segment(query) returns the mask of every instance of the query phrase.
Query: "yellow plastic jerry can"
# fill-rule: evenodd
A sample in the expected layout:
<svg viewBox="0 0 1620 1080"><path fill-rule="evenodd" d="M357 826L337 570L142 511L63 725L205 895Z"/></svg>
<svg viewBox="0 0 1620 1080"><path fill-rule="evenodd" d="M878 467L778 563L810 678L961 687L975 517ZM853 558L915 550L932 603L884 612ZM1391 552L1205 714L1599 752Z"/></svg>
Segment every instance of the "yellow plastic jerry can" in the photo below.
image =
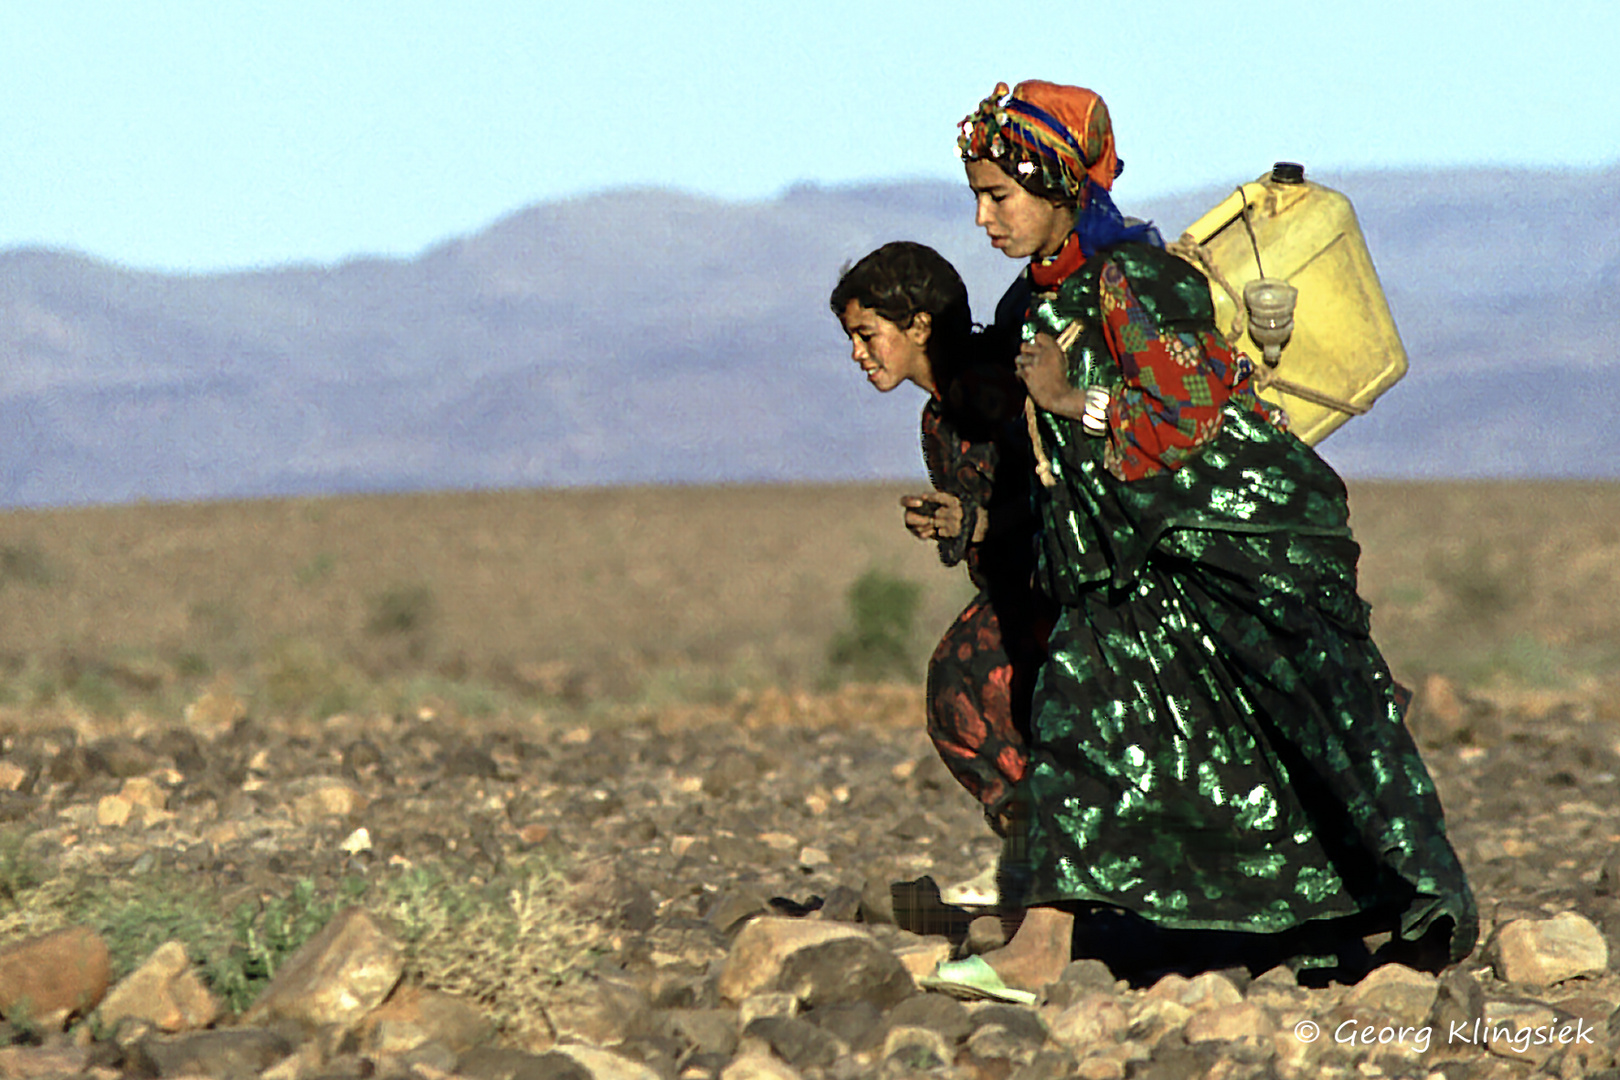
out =
<svg viewBox="0 0 1620 1080"><path fill-rule="evenodd" d="M1254 361L1262 395L1288 412L1293 433L1314 445L1353 416L1361 414L1407 371L1407 359L1349 199L1338 192L1306 180L1302 166L1280 162L1267 177L1245 184L1191 226L1172 250L1201 265L1209 276L1219 329ZM1292 328L1286 324L1290 288L1298 291L1292 306Z"/></svg>

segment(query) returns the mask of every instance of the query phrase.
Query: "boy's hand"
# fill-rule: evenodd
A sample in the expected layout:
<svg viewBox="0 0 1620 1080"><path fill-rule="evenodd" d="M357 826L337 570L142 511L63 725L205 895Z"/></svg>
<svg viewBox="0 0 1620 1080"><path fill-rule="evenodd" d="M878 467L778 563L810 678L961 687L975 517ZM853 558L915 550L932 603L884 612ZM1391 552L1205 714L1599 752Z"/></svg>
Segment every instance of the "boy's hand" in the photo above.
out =
<svg viewBox="0 0 1620 1080"><path fill-rule="evenodd" d="M963 517L962 505L957 497L946 492L937 491L924 495L903 495L899 501L904 510L904 522L907 529L920 539L929 540L955 537L961 532Z"/></svg>

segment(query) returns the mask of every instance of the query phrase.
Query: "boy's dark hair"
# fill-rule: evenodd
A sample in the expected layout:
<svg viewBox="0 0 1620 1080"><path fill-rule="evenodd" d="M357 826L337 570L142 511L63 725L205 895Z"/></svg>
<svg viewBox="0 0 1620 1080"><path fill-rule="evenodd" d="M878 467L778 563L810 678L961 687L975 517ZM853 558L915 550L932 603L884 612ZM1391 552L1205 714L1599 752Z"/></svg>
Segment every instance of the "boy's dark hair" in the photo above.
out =
<svg viewBox="0 0 1620 1080"><path fill-rule="evenodd" d="M971 317L966 288L954 267L934 250L923 244L898 240L884 245L844 268L829 300L832 311L841 318L850 301L857 302L903 329L909 329L918 313L927 312L932 320L928 355L936 357L936 341L941 347L962 342L971 332Z"/></svg>

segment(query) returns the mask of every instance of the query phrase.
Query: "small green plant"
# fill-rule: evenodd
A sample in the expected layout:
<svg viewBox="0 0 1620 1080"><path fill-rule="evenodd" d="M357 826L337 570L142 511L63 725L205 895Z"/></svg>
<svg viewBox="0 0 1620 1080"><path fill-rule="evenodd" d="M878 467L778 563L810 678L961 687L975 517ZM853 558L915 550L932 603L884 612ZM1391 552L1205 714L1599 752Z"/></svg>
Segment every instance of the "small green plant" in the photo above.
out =
<svg viewBox="0 0 1620 1080"><path fill-rule="evenodd" d="M115 977L126 975L166 941L180 941L200 970L201 975L232 1011L240 1012L254 1000L284 960L323 927L340 908L364 892L365 882L359 879L342 881L335 896L319 896L313 880L299 880L289 896L242 904L229 916L217 909L210 896L198 892L176 874L159 872L115 881L82 882L69 895L65 912L69 921L95 927L107 941Z"/></svg>
<svg viewBox="0 0 1620 1080"><path fill-rule="evenodd" d="M834 672L865 680L878 680L889 676L912 677L916 673L910 650L914 623L921 596L921 586L877 568L870 568L852 583L846 594L848 625L833 637L829 647L828 662Z"/></svg>
<svg viewBox="0 0 1620 1080"><path fill-rule="evenodd" d="M0 588L12 583L34 587L48 586L56 579L49 559L41 548L30 542L0 544Z"/></svg>
<svg viewBox="0 0 1620 1080"><path fill-rule="evenodd" d="M293 638L275 643L261 670L262 685L267 701L273 709L285 713L309 713L321 719L356 708L361 696L357 687L363 680L359 674L329 656L313 643Z"/></svg>
<svg viewBox="0 0 1620 1080"><path fill-rule="evenodd" d="M0 832L0 902L13 906L18 906L26 892L41 884L44 879L44 870L26 849L26 832L8 829Z"/></svg>
<svg viewBox="0 0 1620 1080"><path fill-rule="evenodd" d="M601 929L574 912L564 897L567 881L558 868L544 859L532 858L485 867L478 874L447 863L424 863L375 885L365 905L396 928L405 951L408 969L426 986L480 1002L501 1030L545 1030L545 1003L554 988L571 980L589 961L599 947Z"/></svg>
<svg viewBox="0 0 1620 1080"><path fill-rule="evenodd" d="M314 880L301 879L288 897L272 897L261 905L248 902L239 906L231 921L234 943L225 955L204 967L212 985L233 1011L242 1012L273 977L283 961L321 930L342 907L363 895L367 884L361 879L350 878L340 883L338 896L331 898L318 897Z"/></svg>
<svg viewBox="0 0 1620 1080"><path fill-rule="evenodd" d="M301 586L307 587L315 584L330 576L337 564L333 555L327 552L319 552L308 562L295 571L295 581Z"/></svg>
<svg viewBox="0 0 1620 1080"><path fill-rule="evenodd" d="M1496 545L1474 542L1431 559L1430 574L1445 592L1456 615L1462 619L1487 625L1495 624L1519 607L1530 595L1531 587L1529 554L1521 547L1504 541Z"/></svg>
<svg viewBox="0 0 1620 1080"><path fill-rule="evenodd" d="M367 633L380 637L418 635L428 630L436 612L436 602L432 589L424 584L397 585L371 597L368 606L368 617L365 626Z"/></svg>
<svg viewBox="0 0 1620 1080"><path fill-rule="evenodd" d="M121 714L124 710L124 701L119 689L100 667L92 667L76 673L70 685L66 688L68 696L80 707L98 716L109 717Z"/></svg>

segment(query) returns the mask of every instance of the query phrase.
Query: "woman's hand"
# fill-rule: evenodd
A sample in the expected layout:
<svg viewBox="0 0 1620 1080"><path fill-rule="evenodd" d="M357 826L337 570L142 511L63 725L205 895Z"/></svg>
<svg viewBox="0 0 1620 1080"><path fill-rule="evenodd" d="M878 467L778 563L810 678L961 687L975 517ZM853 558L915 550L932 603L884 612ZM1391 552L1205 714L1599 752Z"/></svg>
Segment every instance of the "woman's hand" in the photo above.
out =
<svg viewBox="0 0 1620 1080"><path fill-rule="evenodd" d="M1024 382L1030 397L1038 406L1049 412L1078 420L1084 416L1085 393L1069 384L1067 373L1067 362L1063 351L1053 336L1043 332L1021 346L1015 365L1016 372Z"/></svg>
<svg viewBox="0 0 1620 1080"><path fill-rule="evenodd" d="M925 495L903 495L899 501L904 510L904 522L907 529L920 539L931 540L952 538L960 534L964 517L961 503L956 496L940 491L935 491Z"/></svg>

